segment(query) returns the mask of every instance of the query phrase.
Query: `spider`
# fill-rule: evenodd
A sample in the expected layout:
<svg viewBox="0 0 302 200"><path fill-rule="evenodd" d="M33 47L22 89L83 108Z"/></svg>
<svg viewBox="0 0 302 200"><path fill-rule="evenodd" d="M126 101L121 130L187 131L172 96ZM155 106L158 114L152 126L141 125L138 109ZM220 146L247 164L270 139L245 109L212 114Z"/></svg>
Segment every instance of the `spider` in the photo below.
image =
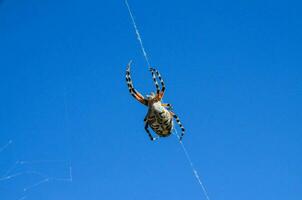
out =
<svg viewBox="0 0 302 200"><path fill-rule="evenodd" d="M153 81L156 87L156 94L152 91L150 95L146 95L146 98L134 88L131 78L130 73L130 66L132 61L130 61L127 66L126 75L126 80L130 94L138 101L144 105L148 106L148 110L147 114L144 119L145 129L152 142L160 137L166 137L170 135L172 131L173 125L173 117L180 127L182 132L179 138L180 142L184 134L185 130L179 119L177 115L171 111L172 109L171 104L163 103L162 101L163 95L164 97L165 86L164 82L159 72L155 68L150 68L152 75ZM148 128L150 126L153 131L159 136L153 137ZM157 79L158 78L162 86L161 91Z"/></svg>

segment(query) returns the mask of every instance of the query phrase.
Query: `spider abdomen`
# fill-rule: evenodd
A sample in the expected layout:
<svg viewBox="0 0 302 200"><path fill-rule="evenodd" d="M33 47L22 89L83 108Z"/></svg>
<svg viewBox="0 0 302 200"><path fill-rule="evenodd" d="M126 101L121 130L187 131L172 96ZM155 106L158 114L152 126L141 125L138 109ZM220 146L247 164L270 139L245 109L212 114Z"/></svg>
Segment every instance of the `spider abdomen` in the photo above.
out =
<svg viewBox="0 0 302 200"><path fill-rule="evenodd" d="M165 108L159 104L155 104L150 107L148 112L147 119L148 123L154 132L160 136L164 137L170 135L173 125L173 118L169 111Z"/></svg>

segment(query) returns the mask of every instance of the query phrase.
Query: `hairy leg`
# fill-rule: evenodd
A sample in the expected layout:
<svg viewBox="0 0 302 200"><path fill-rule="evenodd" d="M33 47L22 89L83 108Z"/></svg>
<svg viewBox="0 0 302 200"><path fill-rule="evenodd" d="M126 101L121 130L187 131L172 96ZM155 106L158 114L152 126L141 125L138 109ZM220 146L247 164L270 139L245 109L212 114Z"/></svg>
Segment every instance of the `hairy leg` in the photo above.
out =
<svg viewBox="0 0 302 200"><path fill-rule="evenodd" d="M130 61L127 66L126 75L126 80L129 91L132 96L141 103L145 105L148 105L148 103L146 99L134 88L131 77L130 72L130 67L131 61Z"/></svg>
<svg viewBox="0 0 302 200"><path fill-rule="evenodd" d="M154 69L155 68L150 68L151 74L152 72L153 79L155 83L157 91L158 100L161 100L163 97L165 89L165 85L163 80L158 70ZM160 81L162 87L161 91L159 91L159 87L158 84L156 80L155 73L157 77Z"/></svg>
<svg viewBox="0 0 302 200"><path fill-rule="evenodd" d="M158 138L154 138L151 134L148 128L148 123L146 117L144 120L145 125L145 129L151 141L154 141Z"/></svg>
<svg viewBox="0 0 302 200"><path fill-rule="evenodd" d="M177 115L174 113L170 111L170 113L176 121L179 126L180 127L182 132L180 136L180 141L181 141L185 133L185 130Z"/></svg>

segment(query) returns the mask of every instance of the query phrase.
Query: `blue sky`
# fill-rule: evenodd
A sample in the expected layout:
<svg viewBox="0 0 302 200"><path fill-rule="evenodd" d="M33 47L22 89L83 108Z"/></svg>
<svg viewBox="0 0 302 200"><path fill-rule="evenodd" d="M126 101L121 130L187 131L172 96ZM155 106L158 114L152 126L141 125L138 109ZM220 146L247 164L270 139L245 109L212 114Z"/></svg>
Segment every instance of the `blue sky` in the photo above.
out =
<svg viewBox="0 0 302 200"><path fill-rule="evenodd" d="M180 146L174 137L164 138L156 142L150 142L143 126L143 119L147 110L133 99L128 93L124 77L126 65L133 58L132 77L136 88L145 95L155 89L138 44L124 1L17 1L0 0L0 147L12 140L12 144L0 152L0 172L1 178L16 161L62 160L59 162L33 162L15 167L9 174L30 171L36 171L58 178L68 177L70 165L73 170L73 182L53 181L39 185L23 193L23 189L42 180L37 174L25 174L12 179L0 181L0 200L17 200L23 197L30 200L135 199L204 199ZM184 142L206 186L211 200L254 200L280 199L297 200L302 198L302 138L301 117L302 87L301 74L302 18L300 1L237 1L189 1L133 1L129 0L152 64L161 72L167 87L164 101L173 104L175 111L180 117L187 131Z"/></svg>

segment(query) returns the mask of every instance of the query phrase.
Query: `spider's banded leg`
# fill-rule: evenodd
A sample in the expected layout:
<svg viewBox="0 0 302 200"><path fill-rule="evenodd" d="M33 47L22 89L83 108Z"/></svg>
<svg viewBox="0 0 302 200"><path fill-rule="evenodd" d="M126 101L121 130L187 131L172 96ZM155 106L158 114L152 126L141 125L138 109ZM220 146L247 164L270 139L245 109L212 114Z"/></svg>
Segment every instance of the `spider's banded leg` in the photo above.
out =
<svg viewBox="0 0 302 200"><path fill-rule="evenodd" d="M136 90L132 87L131 88L131 84L128 83L128 88L131 95L141 103L145 105L147 105L147 103L145 99L141 97L140 96Z"/></svg>
<svg viewBox="0 0 302 200"><path fill-rule="evenodd" d="M163 80L158 70L154 70L156 71L156 74L159 79L161 83L162 88L161 91L163 94L165 90L165 85Z"/></svg>
<svg viewBox="0 0 302 200"><path fill-rule="evenodd" d="M156 73L156 75L160 81L162 88L159 94L159 100L163 98L164 93L165 89L165 85L163 80L158 70L157 70L153 68L149 69L151 70L152 74Z"/></svg>
<svg viewBox="0 0 302 200"><path fill-rule="evenodd" d="M144 121L145 125L145 129L151 141L154 141L158 138L154 138L151 134L148 128L148 123L146 118Z"/></svg>
<svg viewBox="0 0 302 200"><path fill-rule="evenodd" d="M126 76L127 85L130 93L133 97L142 103L143 103L143 98L142 98L138 95L136 90L133 88L132 83L131 83L129 78Z"/></svg>
<svg viewBox="0 0 302 200"><path fill-rule="evenodd" d="M174 117L176 121L180 127L182 132L179 139L181 141L185 133L185 130L179 119L177 115L170 111L171 115L172 113L173 119Z"/></svg>
<svg viewBox="0 0 302 200"><path fill-rule="evenodd" d="M130 65L131 61L130 61L127 67L126 74L126 79L128 87L130 93L135 95L136 96L141 99L145 99L144 98L139 92L135 90L133 85L130 73ZM131 88L131 92L130 90Z"/></svg>
<svg viewBox="0 0 302 200"><path fill-rule="evenodd" d="M127 66L126 75L126 80L129 91L132 96L140 102L145 105L149 104L148 103L146 99L136 90L135 89L132 82L130 74L130 68L131 60Z"/></svg>
<svg viewBox="0 0 302 200"><path fill-rule="evenodd" d="M156 89L156 93L159 94L160 92L159 84L158 83L156 78L154 69L152 68L150 68L150 70L152 74L153 82L155 83Z"/></svg>

